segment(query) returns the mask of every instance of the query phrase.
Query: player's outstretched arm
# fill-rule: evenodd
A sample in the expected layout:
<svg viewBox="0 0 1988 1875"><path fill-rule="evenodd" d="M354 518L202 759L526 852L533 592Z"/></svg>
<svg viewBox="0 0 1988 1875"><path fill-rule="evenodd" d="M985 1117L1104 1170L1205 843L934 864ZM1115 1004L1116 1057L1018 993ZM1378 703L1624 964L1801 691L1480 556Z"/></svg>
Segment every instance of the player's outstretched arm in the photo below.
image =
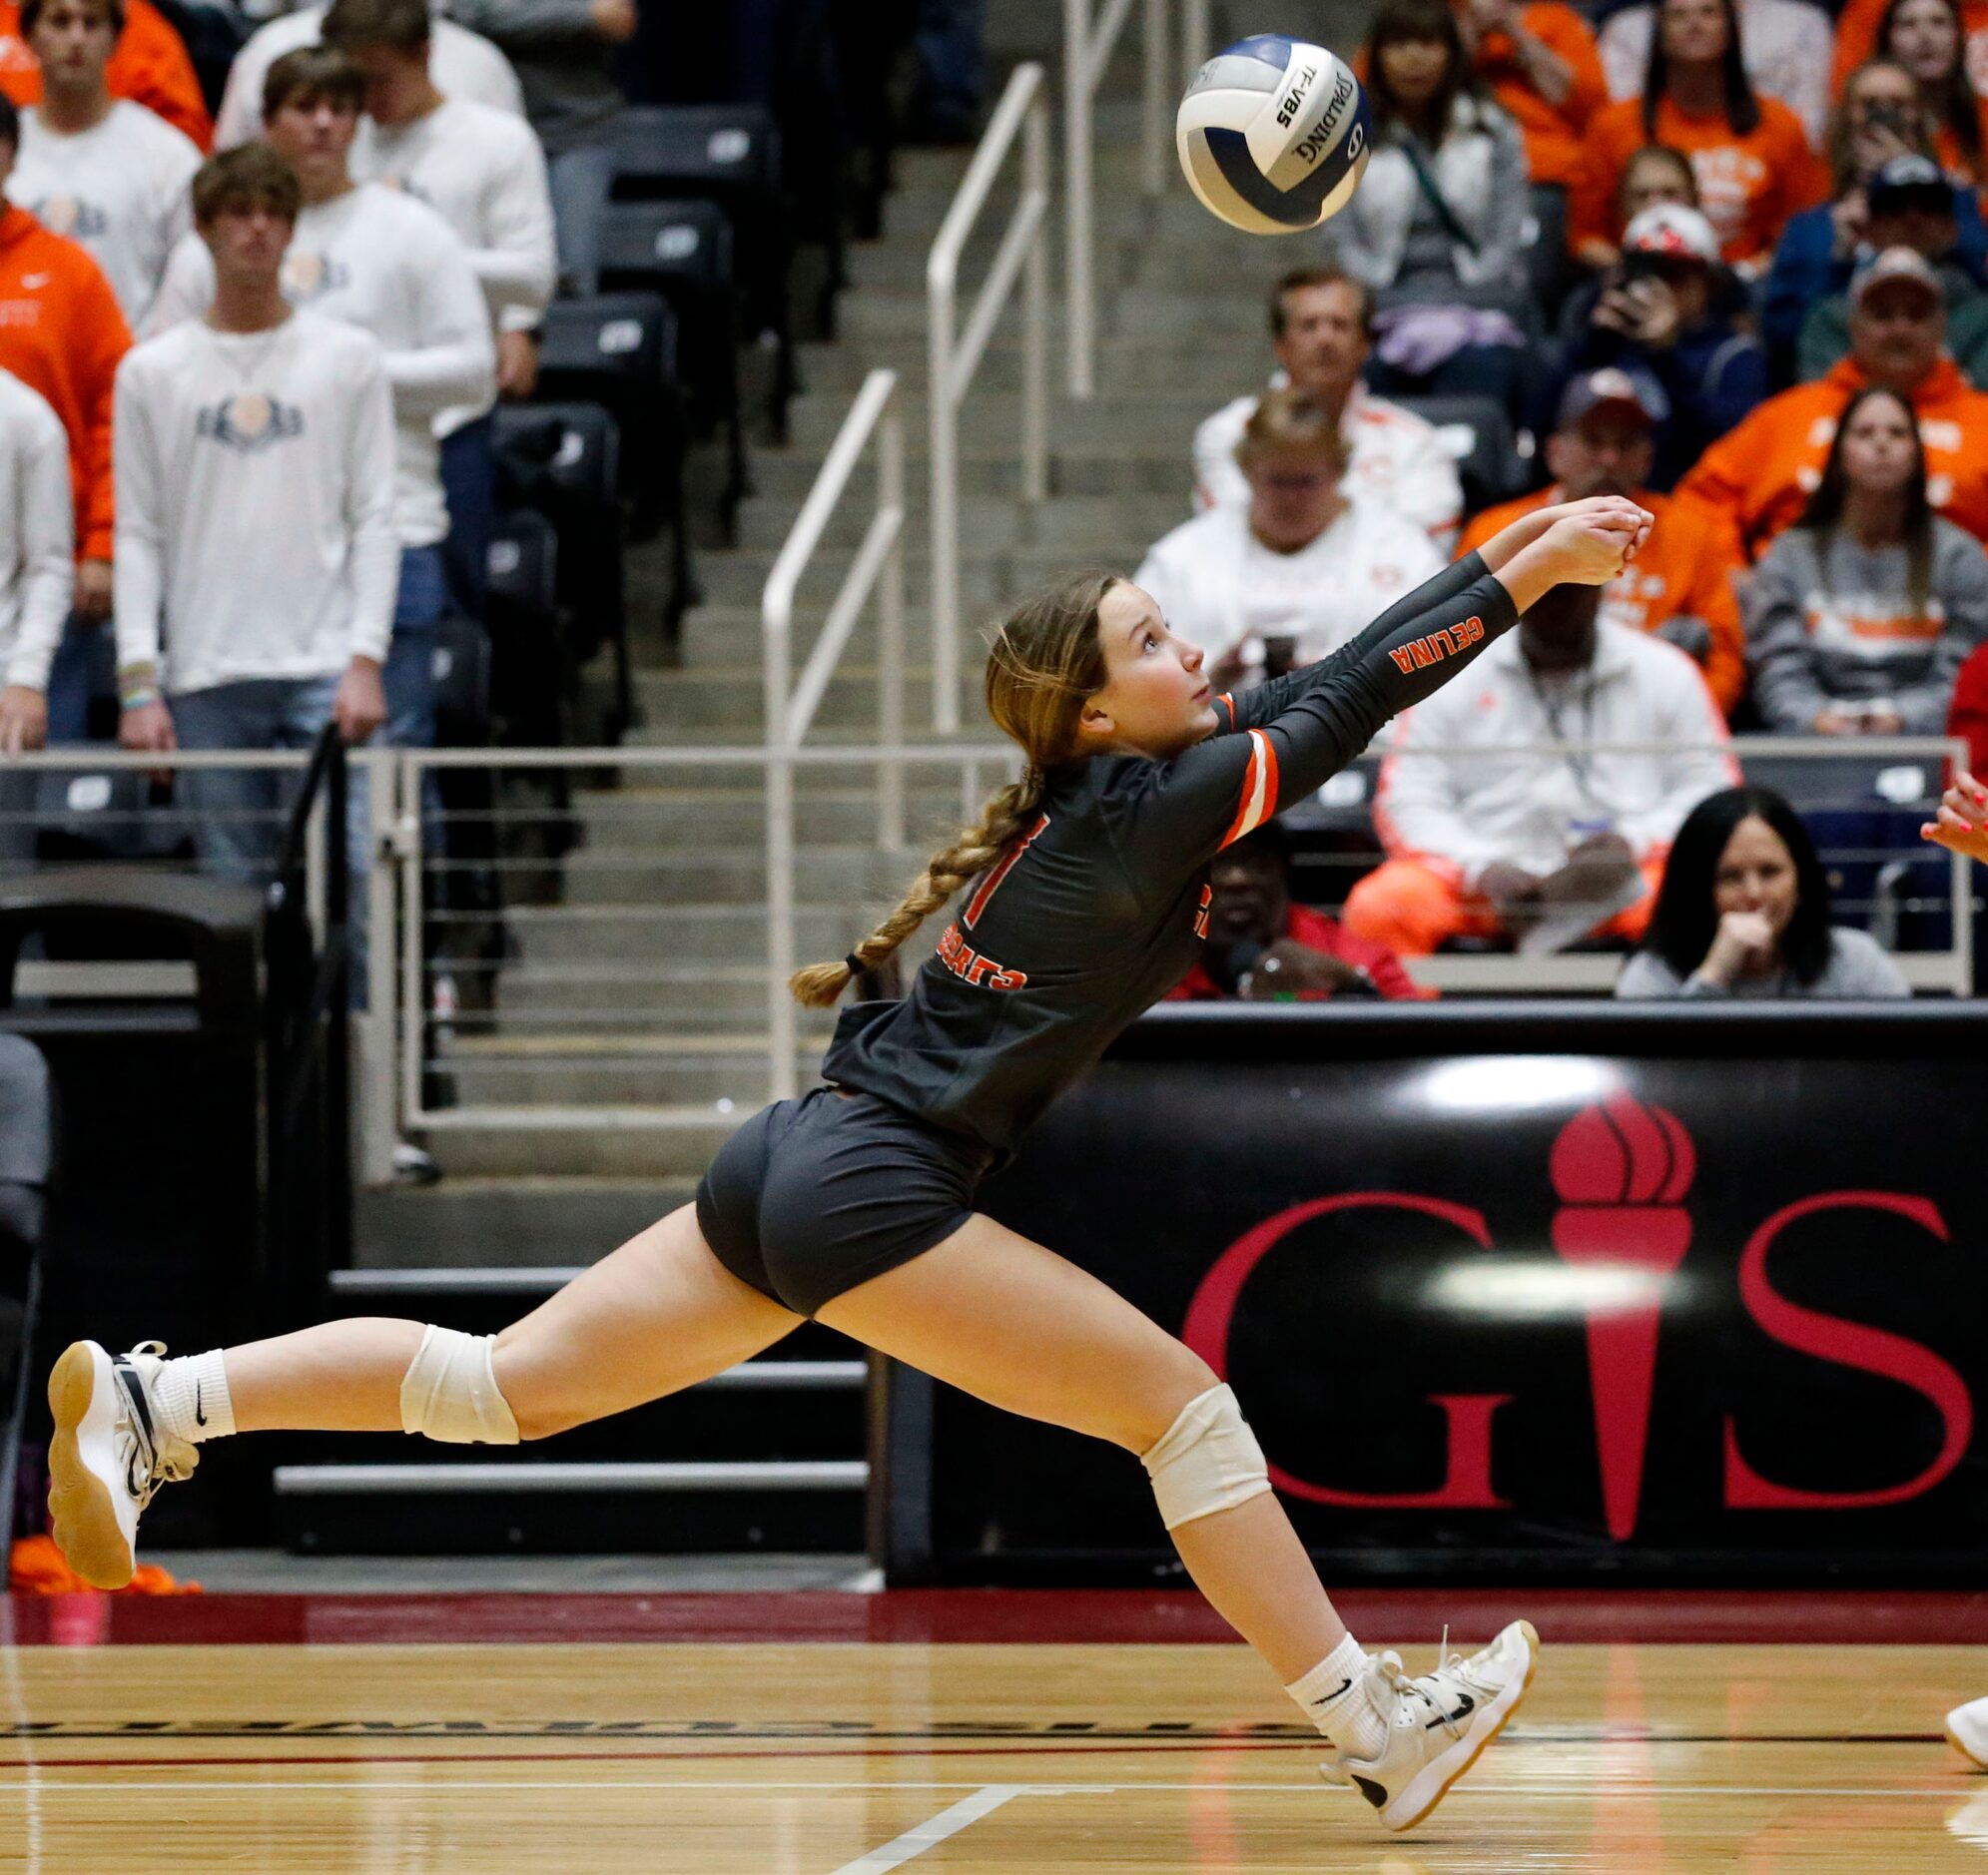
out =
<svg viewBox="0 0 1988 1875"><path fill-rule="evenodd" d="M1965 772L1958 774L1943 795L1935 820L1920 827L1921 838L1968 858L1988 864L1988 789Z"/></svg>

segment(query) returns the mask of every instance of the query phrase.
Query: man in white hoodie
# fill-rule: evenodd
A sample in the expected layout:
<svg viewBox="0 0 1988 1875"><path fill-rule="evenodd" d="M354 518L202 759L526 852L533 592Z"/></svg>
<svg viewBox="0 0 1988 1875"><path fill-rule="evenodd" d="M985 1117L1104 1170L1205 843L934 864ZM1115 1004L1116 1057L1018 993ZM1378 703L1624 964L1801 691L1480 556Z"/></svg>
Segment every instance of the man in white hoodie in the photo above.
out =
<svg viewBox="0 0 1988 1875"><path fill-rule="evenodd" d="M128 352L117 375L115 605L123 746L140 750L306 748L331 719L349 744L366 742L386 716L382 684L399 554L394 527L392 410L381 346L361 329L287 303L282 272L301 203L296 175L271 149L255 145L207 162L194 180L193 210L213 286L206 311ZM189 770L180 797L194 812L206 866L233 877L257 879L271 854L281 778L265 771Z"/></svg>
<svg viewBox="0 0 1988 1875"><path fill-rule="evenodd" d="M325 46L287 54L272 67L266 87L267 142L297 171L302 204L282 276L287 301L368 331L383 347L396 425L395 513L402 553L392 644L384 674L388 711L382 739L391 746L424 747L432 743L434 702L432 666L436 626L447 603L440 544L448 529L434 424L442 411L486 400L493 386L494 354L485 301L468 256L440 215L401 192L375 184L354 185L347 168L363 91L362 76L344 55ZM192 239L175 250L154 309L154 330L205 312L214 295L215 267L207 245Z"/></svg>
<svg viewBox="0 0 1988 1875"><path fill-rule="evenodd" d="M1373 816L1390 858L1354 888L1345 908L1346 929L1406 955L1427 955L1450 938L1511 936L1529 947L1553 949L1592 934L1637 938L1647 926L1671 839L1687 812L1707 795L1739 782L1724 721L1695 662L1660 639L1598 619L1600 588L1561 586L1547 595L1461 679L1403 716L1377 791Z"/></svg>

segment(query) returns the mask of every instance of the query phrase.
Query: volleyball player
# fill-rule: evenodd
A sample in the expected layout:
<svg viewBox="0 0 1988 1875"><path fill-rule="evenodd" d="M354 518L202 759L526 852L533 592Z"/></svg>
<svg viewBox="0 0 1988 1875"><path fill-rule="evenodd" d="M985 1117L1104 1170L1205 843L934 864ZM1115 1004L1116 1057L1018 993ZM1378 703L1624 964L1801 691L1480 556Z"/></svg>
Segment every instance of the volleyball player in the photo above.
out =
<svg viewBox="0 0 1988 1875"><path fill-rule="evenodd" d="M1516 1621L1480 1652L1411 1678L1395 1654L1365 1654L1337 1616L1268 1481L1264 1459L1229 1390L1196 1355L1088 1274L972 1210L976 1184L1131 1020L1182 977L1202 935L1212 857L1351 761L1390 717L1436 690L1557 583L1607 584L1646 538L1651 516L1610 496L1533 513L1429 581L1327 660L1235 699L1212 696L1199 650L1173 637L1147 594L1113 575L1078 575L1018 607L992 644L988 708L1028 761L846 959L798 971L792 987L806 1005L831 1005L860 970L875 968L960 890L978 881L905 999L845 1010L824 1063L826 1086L758 1113L721 1148L690 1205L643 1232L500 1335L479 1338L406 1320L354 1319L174 1361L154 1342L117 1358L88 1340L71 1345L52 1372L51 1510L57 1544L84 1578L109 1588L132 1574L137 1521L161 1482L189 1477L202 1441L250 1430L395 1431L498 1445L545 1436L676 1391L756 1354L811 1317L1002 1408L1109 1440L1140 1456L1183 1563L1217 1609L1261 1654L1331 1745L1325 1775L1358 1786L1394 1830L1420 1821L1506 1722L1534 1674L1538 1636Z"/></svg>

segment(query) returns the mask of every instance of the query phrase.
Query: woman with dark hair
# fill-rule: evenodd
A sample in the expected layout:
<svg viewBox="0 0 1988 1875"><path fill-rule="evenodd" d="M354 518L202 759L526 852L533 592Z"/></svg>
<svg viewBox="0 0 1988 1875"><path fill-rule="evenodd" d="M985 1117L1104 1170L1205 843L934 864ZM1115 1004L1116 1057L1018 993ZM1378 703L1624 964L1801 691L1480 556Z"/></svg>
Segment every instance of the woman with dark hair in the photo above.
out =
<svg viewBox="0 0 1988 1875"><path fill-rule="evenodd" d="M1609 105L1591 123L1584 167L1571 204L1570 239L1581 259L1596 267L1614 264L1620 228L1612 219L1622 174L1635 151L1653 142L1689 154L1697 175L1702 208L1718 232L1724 261L1751 274L1763 268L1788 217L1824 197L1826 179L1797 117L1778 100L1755 93L1745 72L1734 0L1660 0L1643 96Z"/></svg>
<svg viewBox="0 0 1988 1875"><path fill-rule="evenodd" d="M1923 446L1911 408L1892 390L1871 385L1854 394L1842 414L1819 482L1800 520L1775 540L1746 586L1742 606L1755 701L1771 729L1790 734L1939 734L1944 727L1958 672L1974 646L1988 637L1988 563L1977 540L1933 513L1928 500Z"/></svg>
<svg viewBox="0 0 1988 1875"><path fill-rule="evenodd" d="M1988 164L1984 164L1984 104L1967 72L1966 37L1956 0L1889 0L1878 30L1876 57L1896 63L1913 77L1924 104L1938 124L1934 154L1943 167L1978 186L1988 178Z"/></svg>
<svg viewBox="0 0 1988 1875"><path fill-rule="evenodd" d="M1839 93L1855 70L1881 51L1890 0L1847 0L1838 12L1834 37L1835 48L1830 75L1831 88ZM1988 0L1957 0L1961 45L1959 61L1963 70L1979 69L1978 62L1988 51Z"/></svg>
<svg viewBox="0 0 1988 1875"><path fill-rule="evenodd" d="M1467 0L1459 9L1459 19L1478 79L1519 128L1524 141L1529 175L1534 184L1567 189L1580 172L1582 140L1594 115L1608 103L1609 95L1594 31L1581 11L1558 0Z"/></svg>
<svg viewBox="0 0 1988 1875"><path fill-rule="evenodd" d="M1829 884L1806 828L1783 797L1769 789L1742 785L1713 794L1694 809L1677 831L1649 931L1617 980L1617 997L1903 997L1911 993L1895 964L1867 933L1831 926Z"/></svg>

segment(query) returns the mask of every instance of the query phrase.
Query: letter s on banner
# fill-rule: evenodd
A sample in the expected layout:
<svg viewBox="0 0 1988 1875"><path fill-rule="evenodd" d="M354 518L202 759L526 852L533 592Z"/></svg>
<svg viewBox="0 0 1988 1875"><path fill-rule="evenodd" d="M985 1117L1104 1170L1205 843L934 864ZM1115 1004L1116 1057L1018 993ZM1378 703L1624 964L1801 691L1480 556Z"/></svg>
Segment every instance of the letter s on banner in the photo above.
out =
<svg viewBox="0 0 1988 1875"><path fill-rule="evenodd" d="M1494 1247L1483 1213L1473 1208L1414 1194L1358 1191L1305 1202L1273 1215L1247 1232L1225 1251L1203 1278L1189 1306L1180 1338L1225 1381L1230 1333L1240 1291L1262 1258L1295 1228L1315 1218L1352 1209L1405 1209L1433 1217L1465 1232L1482 1250ZM1509 1504L1495 1495L1491 1485L1492 1417L1511 1395L1430 1396L1445 1415L1445 1478L1441 1488L1433 1492L1382 1494L1342 1491L1300 1479L1271 1462L1266 1469L1278 1490L1309 1502L1355 1509L1507 1509Z"/></svg>
<svg viewBox="0 0 1988 1875"><path fill-rule="evenodd" d="M1805 1309L1776 1294L1766 1274L1766 1257L1782 1231L1805 1216L1836 1209L1875 1209L1905 1217L1945 1243L1950 1235L1936 1206L1925 1198L1896 1193L1851 1191L1820 1195L1788 1205L1768 1219L1749 1239L1739 1263L1740 1301L1759 1327L1781 1345L1824 1361L1895 1381L1927 1399L1941 1415L1944 1431L1940 1452L1919 1474L1902 1484L1859 1492L1819 1492L1778 1486L1755 1472L1741 1455L1733 1419L1724 1419L1724 1495L1728 1509L1853 1510L1900 1504L1927 1493L1952 1471L1966 1451L1972 1435L1972 1400L1962 1376L1930 1349L1892 1332Z"/></svg>

